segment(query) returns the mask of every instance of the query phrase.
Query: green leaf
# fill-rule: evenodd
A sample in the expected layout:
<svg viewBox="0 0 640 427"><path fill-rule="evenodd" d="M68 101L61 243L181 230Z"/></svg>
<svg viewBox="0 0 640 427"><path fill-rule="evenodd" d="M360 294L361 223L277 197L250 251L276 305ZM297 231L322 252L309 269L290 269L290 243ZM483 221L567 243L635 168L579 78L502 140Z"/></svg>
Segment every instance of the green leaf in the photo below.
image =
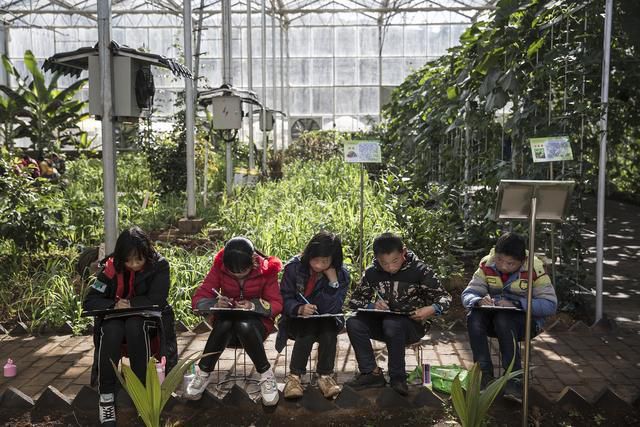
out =
<svg viewBox="0 0 640 427"><path fill-rule="evenodd" d="M456 86L452 86L447 88L447 98L450 100L452 100L456 98L458 94Z"/></svg>
<svg viewBox="0 0 640 427"><path fill-rule="evenodd" d="M530 58L534 56L544 44L545 42L545 38L543 37L537 40L530 45L527 50L527 57Z"/></svg>

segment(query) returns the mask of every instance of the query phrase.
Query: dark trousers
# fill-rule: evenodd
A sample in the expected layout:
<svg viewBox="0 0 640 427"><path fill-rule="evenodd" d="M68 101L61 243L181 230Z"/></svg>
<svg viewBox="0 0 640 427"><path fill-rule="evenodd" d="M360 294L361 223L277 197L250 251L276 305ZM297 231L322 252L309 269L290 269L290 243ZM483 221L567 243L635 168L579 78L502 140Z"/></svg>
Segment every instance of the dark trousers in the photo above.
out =
<svg viewBox="0 0 640 427"><path fill-rule="evenodd" d="M214 327L208 339L204 349L204 353L215 353L211 355L203 358L199 362L200 369L205 372L212 372L223 351L231 344L235 347L241 345L249 356L258 372L263 373L267 371L270 367L265 351L263 342L266 336L266 330L260 319L256 316L249 315L241 316L232 315L228 317L224 315L215 319Z"/></svg>
<svg viewBox="0 0 640 427"><path fill-rule="evenodd" d="M370 339L383 341L387 344L388 358L388 369L392 381L406 381L405 358L405 347L421 340L424 331L423 326L406 316L396 315L388 315L359 313L358 315L347 320L347 332L354 349L360 372L365 374L370 373L375 369L377 365Z"/></svg>
<svg viewBox="0 0 640 427"><path fill-rule="evenodd" d="M99 359L98 363L99 371L99 393L115 393L117 378L111 360L117 366L121 358L121 346L126 338L127 350L132 370L144 385L146 381L146 369L150 353L150 336L149 329L156 327L156 321L137 316L104 320L101 325Z"/></svg>
<svg viewBox="0 0 640 427"><path fill-rule="evenodd" d="M293 374L300 375L305 374L307 362L311 353L314 342L318 342L318 360L316 370L319 375L328 375L333 373L336 353L337 335L338 332L336 324L335 318L306 319L300 319L290 318L287 322L287 327L295 340L290 365L290 369Z"/></svg>
<svg viewBox="0 0 640 427"><path fill-rule="evenodd" d="M516 312L492 310L472 309L467 318L467 326L474 362L478 363L482 371L493 376L493 367L488 342L488 336L497 337L499 344L503 369L507 369L515 355L513 371L521 369L520 347L517 343L525 338L526 319L524 312ZM535 334L535 325L533 325L532 338ZM514 347L514 338L516 342Z"/></svg>

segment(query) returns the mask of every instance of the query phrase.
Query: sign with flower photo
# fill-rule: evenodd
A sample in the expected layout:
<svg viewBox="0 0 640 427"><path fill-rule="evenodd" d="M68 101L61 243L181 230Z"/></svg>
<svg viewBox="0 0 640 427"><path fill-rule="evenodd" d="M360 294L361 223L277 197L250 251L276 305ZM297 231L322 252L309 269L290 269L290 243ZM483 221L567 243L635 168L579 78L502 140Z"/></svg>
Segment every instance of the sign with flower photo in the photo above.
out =
<svg viewBox="0 0 640 427"><path fill-rule="evenodd" d="M377 140L361 140L357 141L345 142L344 147L344 158L347 163L382 163L380 142Z"/></svg>
<svg viewBox="0 0 640 427"><path fill-rule="evenodd" d="M532 156L534 163L544 162L573 160L573 156L570 142L568 136L558 136L554 137L529 138Z"/></svg>

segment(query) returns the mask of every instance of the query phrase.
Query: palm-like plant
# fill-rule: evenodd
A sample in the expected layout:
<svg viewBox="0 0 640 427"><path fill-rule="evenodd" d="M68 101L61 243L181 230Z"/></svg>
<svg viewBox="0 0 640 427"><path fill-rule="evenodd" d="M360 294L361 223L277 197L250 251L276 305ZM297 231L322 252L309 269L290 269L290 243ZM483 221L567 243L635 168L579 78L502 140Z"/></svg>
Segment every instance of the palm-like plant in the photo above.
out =
<svg viewBox="0 0 640 427"><path fill-rule="evenodd" d="M31 51L27 50L24 55L24 62L31 76L24 79L6 56L2 57L3 65L9 74L14 77L17 83L17 88L13 89L7 85L0 85L0 89L7 97L1 103L7 107L0 107L0 114L9 115L4 123L4 135L10 139L25 137L31 140L36 151L40 152L45 148L52 150L59 150L60 146L64 144L74 145L77 141L84 138L84 134L78 126L79 122L89 117L89 113L83 112L87 103L73 98L88 80L80 79L61 91L58 87L58 80L61 74L55 72L48 83L44 75L39 68L36 58Z"/></svg>
<svg viewBox="0 0 640 427"><path fill-rule="evenodd" d="M122 375L118 370L116 365L112 363L113 367L120 382L131 398L140 416L146 427L160 427L160 416L163 409L174 391L182 381L185 372L199 359L212 353L196 356L196 353L192 353L185 359L180 360L176 366L169 372L161 385L158 378L155 365L156 362L154 358L150 358L148 364L146 372L146 386L142 384L131 368L126 365L122 364Z"/></svg>

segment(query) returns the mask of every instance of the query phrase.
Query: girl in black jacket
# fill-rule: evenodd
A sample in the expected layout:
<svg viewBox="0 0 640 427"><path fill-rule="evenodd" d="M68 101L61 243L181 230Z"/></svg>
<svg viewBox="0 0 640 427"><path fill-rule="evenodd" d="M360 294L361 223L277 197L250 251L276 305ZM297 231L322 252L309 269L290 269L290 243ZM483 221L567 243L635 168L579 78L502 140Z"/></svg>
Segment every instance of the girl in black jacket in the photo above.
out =
<svg viewBox="0 0 640 427"><path fill-rule="evenodd" d="M156 305L162 309L167 307L167 298L169 290L169 263L155 251L149 238L140 228L134 226L122 232L117 239L114 252L102 261L102 268L95 281L91 286L84 302L85 311L142 307ZM132 369L144 385L146 377L146 366L151 355L149 329L157 325L156 320L137 316L107 319L97 318L94 328L94 338L96 349L100 399L99 410L101 424L115 426L115 403L114 394L117 380L111 361L118 366L121 356L121 345L126 341L127 351Z"/></svg>
<svg viewBox="0 0 640 427"><path fill-rule="evenodd" d="M332 233L321 231L310 240L301 256L295 256L285 265L281 288L284 305L285 327L280 328L276 346L279 352L286 344L286 338L295 339L290 365L291 373L287 378L284 390L284 398L297 398L302 396L303 390L300 377L305 373L307 364L314 342L319 342L317 371L320 390L326 398L335 398L341 390L333 376L338 331L343 327L343 319L336 317L304 318L316 314L341 313L349 282L349 275L343 264L343 255L340 237Z"/></svg>

